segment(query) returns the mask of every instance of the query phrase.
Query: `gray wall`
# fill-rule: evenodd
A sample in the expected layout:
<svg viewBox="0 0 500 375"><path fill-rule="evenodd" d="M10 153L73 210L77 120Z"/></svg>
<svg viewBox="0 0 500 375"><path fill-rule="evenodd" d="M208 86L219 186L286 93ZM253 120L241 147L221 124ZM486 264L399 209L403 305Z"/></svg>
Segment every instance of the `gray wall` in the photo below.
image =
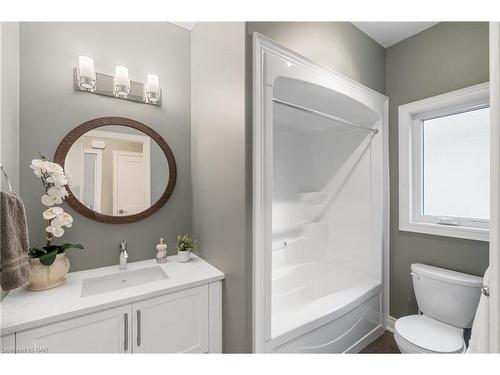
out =
<svg viewBox="0 0 500 375"><path fill-rule="evenodd" d="M488 264L488 243L484 242L398 231L398 106L403 104L484 82L489 80L488 31L488 23L441 23L386 49L386 62L387 94L389 98L389 137L391 208L391 244L390 297L391 303L390 312L395 318L409 314L409 299L412 298L412 309L417 308L412 296L409 272L411 263L420 262L474 274L482 275Z"/></svg>
<svg viewBox="0 0 500 375"><path fill-rule="evenodd" d="M59 241L82 243L86 249L70 251L71 271L117 264L118 260L118 244L123 238L129 241L129 262L152 258L155 253L155 246L160 236L166 237L169 249L175 253L174 241L177 233L190 231L190 38L188 31L167 23L20 23L21 103L20 109L21 137L20 147L21 155L20 177L22 198L26 204L31 245L43 245L44 227L41 217L43 207L40 202L42 186L29 167L30 161L41 151L52 157L60 140L74 127L90 119L105 116L124 116L140 121L151 127L166 139L175 155L178 169L177 184L171 198L161 210L149 218L138 223L117 225L99 223L79 215L65 204L65 208L73 215L75 223ZM78 56L84 54L93 57L98 71L113 74L115 65L123 64L129 68L129 73L132 80L144 81L147 73L153 72L159 75L163 91L163 103L161 108L76 91L73 87L73 69L77 63Z"/></svg>
<svg viewBox="0 0 500 375"><path fill-rule="evenodd" d="M9 180L14 190L19 192L19 23L15 22L2 22L0 26L0 129L1 151L0 160L9 175ZM0 177L2 189L6 189L7 185L3 177ZM0 290L0 301L7 293Z"/></svg>
<svg viewBox="0 0 500 375"><path fill-rule="evenodd" d="M379 92L385 93L384 54L385 49L349 22L248 22L248 32L258 32L269 37L284 46L310 59L315 62L334 70Z"/></svg>
<svg viewBox="0 0 500 375"><path fill-rule="evenodd" d="M0 113L1 119L1 161L9 175L9 180L14 190L19 192L19 23L15 22L1 22L1 109ZM6 188L5 181L2 177L2 187Z"/></svg>
<svg viewBox="0 0 500 375"><path fill-rule="evenodd" d="M251 323L252 319L251 298L251 267L252 259L250 242L251 234L251 167L249 163L251 158L251 138L247 132L251 125L246 116L246 69L245 43L246 33L245 23L198 23L192 32L191 39L192 96L191 100L192 170L192 219L193 231L199 242L201 256L224 272L226 276L223 286L223 344L225 352L251 352Z"/></svg>

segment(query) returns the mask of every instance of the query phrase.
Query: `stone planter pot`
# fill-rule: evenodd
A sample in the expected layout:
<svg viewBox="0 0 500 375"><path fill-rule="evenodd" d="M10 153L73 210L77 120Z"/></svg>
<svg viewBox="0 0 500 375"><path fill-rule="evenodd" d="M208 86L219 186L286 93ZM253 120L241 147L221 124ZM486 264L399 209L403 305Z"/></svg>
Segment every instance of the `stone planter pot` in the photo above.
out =
<svg viewBox="0 0 500 375"><path fill-rule="evenodd" d="M183 263L188 262L190 259L190 253L192 253L188 250L180 251L178 249L177 260L178 262Z"/></svg>
<svg viewBox="0 0 500 375"><path fill-rule="evenodd" d="M52 265L48 266L41 264L40 260L36 258L31 258L29 259L31 270L31 280L28 289L34 291L38 291L50 289L62 285L65 281L65 277L70 267L70 262L65 253L61 253L56 256L57 257Z"/></svg>

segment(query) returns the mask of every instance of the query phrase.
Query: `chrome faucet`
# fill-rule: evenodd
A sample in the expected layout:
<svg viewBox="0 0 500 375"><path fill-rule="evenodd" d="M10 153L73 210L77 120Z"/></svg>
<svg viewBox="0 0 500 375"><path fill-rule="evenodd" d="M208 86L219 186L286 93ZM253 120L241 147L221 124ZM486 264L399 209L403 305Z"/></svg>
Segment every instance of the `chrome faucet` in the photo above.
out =
<svg viewBox="0 0 500 375"><path fill-rule="evenodd" d="M119 260L119 268L120 270L124 270L127 269L127 260L128 256L127 247L127 242L128 241L124 240L120 242L119 249L120 253Z"/></svg>

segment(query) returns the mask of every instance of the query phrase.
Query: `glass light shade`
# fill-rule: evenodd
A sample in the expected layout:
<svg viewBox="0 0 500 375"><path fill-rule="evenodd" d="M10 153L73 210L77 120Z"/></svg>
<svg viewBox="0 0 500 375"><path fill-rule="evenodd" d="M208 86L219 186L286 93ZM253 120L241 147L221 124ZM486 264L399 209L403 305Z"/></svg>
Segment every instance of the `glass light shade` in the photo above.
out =
<svg viewBox="0 0 500 375"><path fill-rule="evenodd" d="M114 92L116 96L123 97L127 97L130 91L130 81L128 73L128 68L121 66L115 66L114 88Z"/></svg>
<svg viewBox="0 0 500 375"><path fill-rule="evenodd" d="M160 98L160 93L159 78L157 75L153 74L148 74L147 77L146 89L146 93L147 101L152 103L156 103L159 102Z"/></svg>
<svg viewBox="0 0 500 375"><path fill-rule="evenodd" d="M95 88L96 76L94 64L94 60L87 56L79 56L78 69L78 83L80 87L85 89L90 90Z"/></svg>

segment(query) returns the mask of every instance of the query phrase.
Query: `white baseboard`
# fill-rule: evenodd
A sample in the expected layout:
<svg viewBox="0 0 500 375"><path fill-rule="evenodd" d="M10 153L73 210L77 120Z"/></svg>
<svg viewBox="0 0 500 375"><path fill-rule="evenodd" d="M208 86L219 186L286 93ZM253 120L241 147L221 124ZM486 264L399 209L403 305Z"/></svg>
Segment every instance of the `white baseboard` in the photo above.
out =
<svg viewBox="0 0 500 375"><path fill-rule="evenodd" d="M391 332L394 332L394 327L396 319L396 318L393 317L389 315L386 319L386 325L385 329Z"/></svg>

